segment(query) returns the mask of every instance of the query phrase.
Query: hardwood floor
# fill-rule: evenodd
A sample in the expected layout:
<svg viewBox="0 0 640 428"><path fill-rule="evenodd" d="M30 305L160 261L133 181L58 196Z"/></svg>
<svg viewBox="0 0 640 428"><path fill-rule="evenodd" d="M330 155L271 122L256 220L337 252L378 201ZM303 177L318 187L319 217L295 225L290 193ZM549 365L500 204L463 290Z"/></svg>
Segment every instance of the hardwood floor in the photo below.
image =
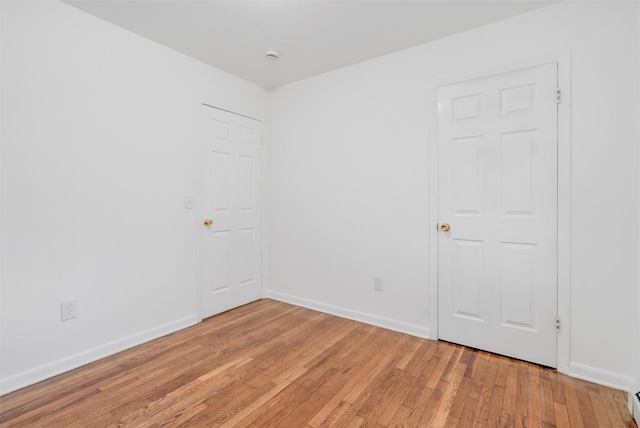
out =
<svg viewBox="0 0 640 428"><path fill-rule="evenodd" d="M550 369L449 343L426 340L270 300L262 300L208 319L197 325L4 396L0 398L0 426L59 427L145 427L150 426L233 427L256 426L293 428L298 427L495 427L636 427L625 405L627 396L622 392L571 378Z"/></svg>

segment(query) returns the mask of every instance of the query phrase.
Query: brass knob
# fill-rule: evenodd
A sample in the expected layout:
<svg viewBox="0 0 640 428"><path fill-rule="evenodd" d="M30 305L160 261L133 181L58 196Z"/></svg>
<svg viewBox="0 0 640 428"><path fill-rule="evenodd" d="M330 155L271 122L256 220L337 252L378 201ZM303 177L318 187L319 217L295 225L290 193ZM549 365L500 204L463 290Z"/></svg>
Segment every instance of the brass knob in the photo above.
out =
<svg viewBox="0 0 640 428"><path fill-rule="evenodd" d="M445 232L449 231L450 229L450 225L447 223L443 223L441 226L441 230Z"/></svg>
<svg viewBox="0 0 640 428"><path fill-rule="evenodd" d="M209 226L213 224L213 220L209 219L205 219L204 221L204 225L207 226Z"/></svg>

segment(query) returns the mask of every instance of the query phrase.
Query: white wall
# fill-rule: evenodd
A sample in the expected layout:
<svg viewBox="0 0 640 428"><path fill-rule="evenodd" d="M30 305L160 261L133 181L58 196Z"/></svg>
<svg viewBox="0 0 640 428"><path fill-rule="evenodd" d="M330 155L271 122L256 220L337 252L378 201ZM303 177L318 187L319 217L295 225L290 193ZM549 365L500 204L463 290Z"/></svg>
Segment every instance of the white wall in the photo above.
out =
<svg viewBox="0 0 640 428"><path fill-rule="evenodd" d="M433 143L436 81L490 67L513 64L560 51L572 51L571 141L571 316L570 371L578 376L625 389L637 374L636 347L638 260L638 155L638 15L636 3L568 2L282 87L269 92L270 149L270 282L271 296L415 333L435 336L435 314L429 310L437 296L429 296L429 229L437 221L429 217L428 146ZM373 275L384 276L384 293L372 291Z"/></svg>
<svg viewBox="0 0 640 428"><path fill-rule="evenodd" d="M195 225L194 210L183 210L183 195L195 193L197 120L201 101L258 118L263 117L265 90L210 67L58 2L2 2L2 253L0 391L5 392L142 341L197 322L194 243ZM60 301L78 300L78 319L60 322Z"/></svg>

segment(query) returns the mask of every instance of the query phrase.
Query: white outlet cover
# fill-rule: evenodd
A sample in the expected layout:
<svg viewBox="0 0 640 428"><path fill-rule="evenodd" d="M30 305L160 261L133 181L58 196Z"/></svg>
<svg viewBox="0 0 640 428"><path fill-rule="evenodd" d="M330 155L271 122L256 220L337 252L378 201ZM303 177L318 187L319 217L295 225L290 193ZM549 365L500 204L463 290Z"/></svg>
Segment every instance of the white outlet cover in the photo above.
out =
<svg viewBox="0 0 640 428"><path fill-rule="evenodd" d="M61 320L64 321L72 319L77 317L77 302L75 301L68 301L66 302L62 302L61 305Z"/></svg>

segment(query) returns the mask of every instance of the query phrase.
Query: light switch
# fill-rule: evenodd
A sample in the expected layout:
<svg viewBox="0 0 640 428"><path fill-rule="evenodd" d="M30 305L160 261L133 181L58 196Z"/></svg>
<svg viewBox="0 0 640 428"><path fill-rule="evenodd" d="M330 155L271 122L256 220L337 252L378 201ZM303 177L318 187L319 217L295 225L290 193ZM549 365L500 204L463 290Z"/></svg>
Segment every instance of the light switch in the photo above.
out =
<svg viewBox="0 0 640 428"><path fill-rule="evenodd" d="M194 203L194 199L192 195L185 195L184 198L184 208L187 209L193 209Z"/></svg>

